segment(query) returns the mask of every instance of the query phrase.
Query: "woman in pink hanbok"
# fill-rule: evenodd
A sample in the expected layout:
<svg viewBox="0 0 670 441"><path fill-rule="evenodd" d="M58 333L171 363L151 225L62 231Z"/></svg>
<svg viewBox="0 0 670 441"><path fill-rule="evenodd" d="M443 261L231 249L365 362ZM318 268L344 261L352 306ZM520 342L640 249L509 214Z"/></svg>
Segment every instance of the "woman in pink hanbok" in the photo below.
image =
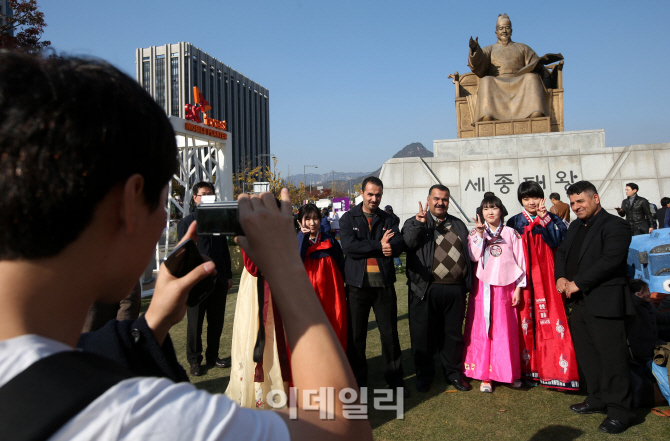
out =
<svg viewBox="0 0 670 441"><path fill-rule="evenodd" d="M471 259L477 263L476 275L477 279L469 301L464 336L465 343L464 354L464 372L466 376L481 381L480 392L493 392L492 381L511 383L513 387L521 387L521 381L517 311L515 307L519 304L521 287L525 286L525 263L521 237L513 228L505 227L502 218L503 205L499 198L488 195L481 203L483 219L477 216L475 229L471 231L468 240Z"/></svg>

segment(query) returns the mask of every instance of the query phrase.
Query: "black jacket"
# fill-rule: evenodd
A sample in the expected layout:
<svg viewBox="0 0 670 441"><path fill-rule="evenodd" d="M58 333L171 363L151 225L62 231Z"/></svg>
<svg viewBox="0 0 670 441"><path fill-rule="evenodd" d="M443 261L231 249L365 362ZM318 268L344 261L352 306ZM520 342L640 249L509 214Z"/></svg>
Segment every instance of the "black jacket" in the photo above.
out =
<svg viewBox="0 0 670 441"><path fill-rule="evenodd" d="M399 256L403 251L404 243L398 228L391 215L379 209L375 212L370 229L360 203L341 217L339 233L343 251L345 255L344 272L345 283L358 288L362 287L366 266L366 258L376 258L385 287L395 283L396 279L393 257L383 255L381 241L385 230L392 230L395 234L390 240L393 256Z"/></svg>
<svg viewBox="0 0 670 441"><path fill-rule="evenodd" d="M637 230L639 228L645 234L649 232L649 228L657 228L656 220L650 210L650 206L647 199L636 194L632 206L631 205L628 198L624 199L622 202L621 208L617 211L621 217L625 217L633 231Z"/></svg>
<svg viewBox="0 0 670 441"><path fill-rule="evenodd" d="M626 262L631 239L631 231L627 222L601 209L597 216L592 219L589 229L582 243L573 243L576 233L582 222L578 219L570 224L565 239L556 252L555 259L555 280L566 276L566 262L571 246L580 246L578 271L573 280L581 291L587 308L592 315L599 317L621 317L634 314L634 308L627 284L628 271Z"/></svg>
<svg viewBox="0 0 670 441"><path fill-rule="evenodd" d="M668 207L662 207L657 210L655 217L658 224L658 228L664 228L665 224L665 220L666 212L668 209Z"/></svg>
<svg viewBox="0 0 670 441"><path fill-rule="evenodd" d="M406 269L408 281L408 286L411 292L423 299L432 279L432 268L435 250L435 240L434 235L435 223L431 215L427 215L425 224L419 221L414 217L407 219L404 224L402 231L403 238L406 244L407 254ZM473 268L468 249L468 229L462 221L452 215L447 215L451 222L463 245L467 269L465 284L466 289L470 291L473 278Z"/></svg>
<svg viewBox="0 0 670 441"><path fill-rule="evenodd" d="M198 236L197 247L203 255L210 257L215 264L219 280L227 287L228 280L232 278L231 259L226 236ZM197 209L181 220L178 224L177 232L178 236L178 240L181 240L186 233L193 220L197 221Z"/></svg>
<svg viewBox="0 0 670 441"><path fill-rule="evenodd" d="M143 314L138 320L111 320L98 331L81 334L77 347L87 352L103 356L113 360L131 370L137 376L145 376L166 377L175 382L188 382L189 378L177 359L169 334L162 345L159 345L153 333L149 327Z"/></svg>

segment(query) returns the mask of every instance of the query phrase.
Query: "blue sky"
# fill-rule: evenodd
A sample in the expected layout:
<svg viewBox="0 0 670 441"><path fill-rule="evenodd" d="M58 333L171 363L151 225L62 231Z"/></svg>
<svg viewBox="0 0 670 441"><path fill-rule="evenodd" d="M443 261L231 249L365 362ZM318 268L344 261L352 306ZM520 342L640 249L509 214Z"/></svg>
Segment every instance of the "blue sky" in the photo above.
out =
<svg viewBox="0 0 670 441"><path fill-rule="evenodd" d="M432 151L432 140L456 138L454 87L447 74L466 71L468 38L477 35L482 46L495 43L495 21L499 13L508 13L513 23L513 40L530 45L538 54L561 52L565 57L564 80L565 130L606 129L606 146L670 142L670 124L668 113L670 58L666 53L670 43L670 1L515 1L503 6L493 1L353 1L281 0L211 1L141 0L137 1L37 0L48 24L44 36L58 52L104 58L135 78L135 48L188 41L270 90L271 152L280 158L278 166L284 176L289 165L292 174L302 173L304 164L318 164L321 174L334 169L341 172L373 171L409 142L420 142Z"/></svg>

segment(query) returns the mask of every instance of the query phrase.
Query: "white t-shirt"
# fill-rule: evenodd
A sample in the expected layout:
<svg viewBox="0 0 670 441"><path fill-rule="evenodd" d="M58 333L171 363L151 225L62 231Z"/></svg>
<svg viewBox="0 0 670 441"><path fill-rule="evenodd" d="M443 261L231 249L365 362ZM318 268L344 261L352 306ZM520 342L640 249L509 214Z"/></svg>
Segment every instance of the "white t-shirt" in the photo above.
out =
<svg viewBox="0 0 670 441"><path fill-rule="evenodd" d="M176 383L164 378L140 377L122 381L105 392L56 432L49 440L162 440L290 440L288 428L280 416L273 412L242 408L223 395L215 395L197 389L190 383ZM0 387L38 360L72 348L59 342L36 335L25 335L0 342Z"/></svg>

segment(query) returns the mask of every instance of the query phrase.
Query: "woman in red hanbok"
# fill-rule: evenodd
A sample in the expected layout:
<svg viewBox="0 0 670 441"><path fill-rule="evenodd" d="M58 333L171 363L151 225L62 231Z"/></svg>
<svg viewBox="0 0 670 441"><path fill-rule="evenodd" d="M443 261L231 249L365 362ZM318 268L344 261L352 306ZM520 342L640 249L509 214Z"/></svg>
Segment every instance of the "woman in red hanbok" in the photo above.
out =
<svg viewBox="0 0 670 441"><path fill-rule="evenodd" d="M299 210L298 219L301 229L298 235L298 239L301 257L304 263L307 273L326 315L334 330L344 350L346 351L347 335L347 310L343 277L343 265L344 261L341 246L335 238L321 230L321 211L313 204L306 204Z"/></svg>
<svg viewBox="0 0 670 441"><path fill-rule="evenodd" d="M524 208L523 212L512 217L507 221L507 226L513 228L522 236L527 267L527 285L522 291L522 306L519 313L521 365L522 377L533 386L539 382L542 386L565 390L579 390L579 377L576 358L565 311L565 300L562 294L557 291L554 278L554 253L565 237L567 227L561 218L547 211L544 204L544 193L539 184L533 181L528 181L520 184L518 191L518 199Z"/></svg>

